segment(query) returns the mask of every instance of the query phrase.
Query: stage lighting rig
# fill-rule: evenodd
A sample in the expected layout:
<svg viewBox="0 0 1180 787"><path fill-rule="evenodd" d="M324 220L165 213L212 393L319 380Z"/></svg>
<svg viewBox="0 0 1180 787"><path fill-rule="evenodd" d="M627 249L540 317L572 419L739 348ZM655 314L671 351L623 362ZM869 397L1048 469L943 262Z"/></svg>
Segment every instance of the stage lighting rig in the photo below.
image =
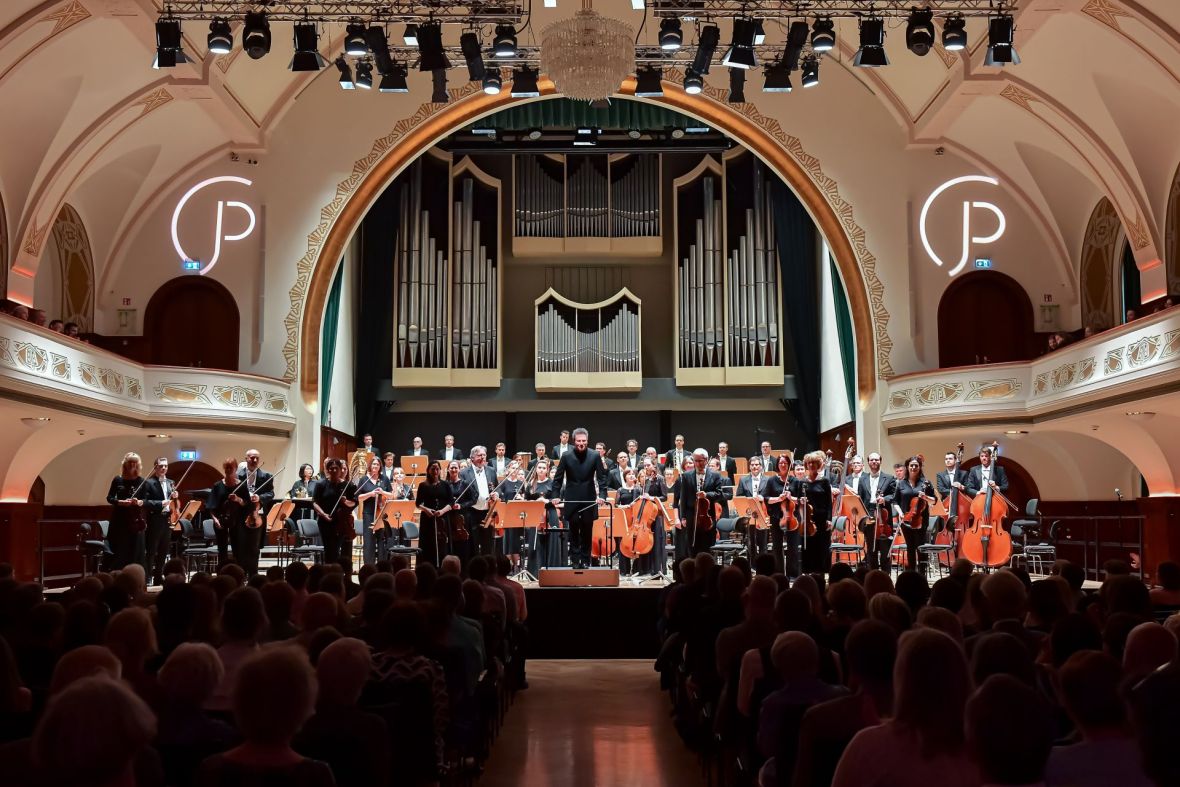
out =
<svg viewBox="0 0 1180 787"><path fill-rule="evenodd" d="M928 9L922 9L914 8L911 12L907 23L906 34L906 44L908 49L916 55L921 56L927 55L934 46L935 34L933 19L933 12Z"/></svg>
<svg viewBox="0 0 1180 787"><path fill-rule="evenodd" d="M960 51L966 48L968 41L966 29L966 20L961 16L952 16L944 22L942 37L943 46L946 51Z"/></svg>
<svg viewBox="0 0 1180 787"><path fill-rule="evenodd" d="M294 53L288 69L294 72L311 72L318 71L327 63L318 51L318 33L314 23L304 22L295 24L293 28L293 35Z"/></svg>
<svg viewBox="0 0 1180 787"><path fill-rule="evenodd" d="M683 40L682 28L680 19L673 17L664 18L660 23L660 29L658 39L660 48L664 50L677 50L682 46Z"/></svg>
<svg viewBox="0 0 1180 787"><path fill-rule="evenodd" d="M478 34L472 31L467 31L460 36L460 45L468 71L470 81L483 81L485 74L485 65L482 54Z"/></svg>
<svg viewBox="0 0 1180 787"><path fill-rule="evenodd" d="M1020 59L1014 47L1015 22L1013 16L1006 14L1002 14L992 17L989 21L989 33L987 54L985 60L985 65L992 66L1003 66L1007 64L1020 64Z"/></svg>
<svg viewBox="0 0 1180 787"><path fill-rule="evenodd" d="M156 55L153 65L153 69L170 68L189 61L187 57L182 50L182 43L181 22L176 18L162 17L155 23L156 37Z"/></svg>
<svg viewBox="0 0 1180 787"><path fill-rule="evenodd" d="M728 103L733 104L745 103L746 99L744 93L744 88L746 76L746 69L738 68L732 68L729 70L730 82L730 88L728 98Z"/></svg>
<svg viewBox="0 0 1180 787"><path fill-rule="evenodd" d="M885 37L884 20L879 17L869 17L861 20L859 33L860 47L853 59L853 65L857 67L871 68L887 66L889 62L884 46Z"/></svg>
<svg viewBox="0 0 1180 787"><path fill-rule="evenodd" d="M228 21L223 18L215 18L210 22L207 40L207 47L210 52L217 54L229 54L233 48L233 35Z"/></svg>
<svg viewBox="0 0 1180 787"><path fill-rule="evenodd" d="M401 63L394 63L387 73L383 73L379 86L378 91L382 93L408 93L409 91L407 80L408 71L405 65Z"/></svg>
<svg viewBox="0 0 1180 787"><path fill-rule="evenodd" d="M258 60L270 53L271 43L271 34L267 12L247 12L245 17L242 42L243 48L252 59Z"/></svg>
<svg viewBox="0 0 1180 787"><path fill-rule="evenodd" d="M366 28L364 24L359 22L354 22L347 25L346 30L344 49L347 55L355 57L362 57L368 54L369 50L366 38Z"/></svg>
<svg viewBox="0 0 1180 787"><path fill-rule="evenodd" d="M663 96L662 81L662 70L651 66L638 69L637 76L637 82L634 95L641 97L658 97Z"/></svg>

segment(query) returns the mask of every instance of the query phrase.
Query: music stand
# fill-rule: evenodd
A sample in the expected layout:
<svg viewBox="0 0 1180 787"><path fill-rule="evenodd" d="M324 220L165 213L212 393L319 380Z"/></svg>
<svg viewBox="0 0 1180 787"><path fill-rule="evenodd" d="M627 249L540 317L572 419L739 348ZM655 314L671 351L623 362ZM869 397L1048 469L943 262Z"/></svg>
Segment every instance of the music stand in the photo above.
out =
<svg viewBox="0 0 1180 787"><path fill-rule="evenodd" d="M192 499L185 504L178 517L176 526L172 529L177 532L181 532L183 528L180 524L180 520L188 519L191 522L195 516L200 510L203 504L202 500Z"/></svg>
<svg viewBox="0 0 1180 787"><path fill-rule="evenodd" d="M505 501L500 504L504 510L501 520L502 528L528 528L531 521L539 524L530 525L536 527L547 520L546 503L540 500L524 501L517 501ZM516 573L507 578L520 582L524 581L537 582L537 578L527 570L526 563L522 560ZM536 538L531 548L536 550Z"/></svg>
<svg viewBox="0 0 1180 787"><path fill-rule="evenodd" d="M413 476L425 475L427 469L431 461L430 457L424 456L402 456L399 461L400 466L408 477Z"/></svg>

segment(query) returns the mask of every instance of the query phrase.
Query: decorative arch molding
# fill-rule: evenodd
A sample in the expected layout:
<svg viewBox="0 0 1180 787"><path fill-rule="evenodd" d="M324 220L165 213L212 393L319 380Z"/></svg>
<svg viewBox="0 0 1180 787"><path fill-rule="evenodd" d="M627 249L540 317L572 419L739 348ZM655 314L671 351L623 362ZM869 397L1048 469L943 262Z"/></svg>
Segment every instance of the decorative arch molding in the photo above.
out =
<svg viewBox="0 0 1180 787"><path fill-rule="evenodd" d="M710 87L701 95L686 95L679 84L664 82L664 97L654 100L727 132L756 154L795 191L827 239L847 287L857 346L857 381L862 407L875 395L876 381L893 375L890 359L892 344L888 331L889 313L884 302L884 286L876 273L877 260L868 248L864 229L855 221L853 206L844 199L835 180L824 173L818 159L805 151L799 139L787 134L776 119L764 117L753 104L727 105L723 90ZM453 130L516 102L507 89L495 96L485 95L474 82L452 91L449 104L422 104L412 115L397 122L389 134L376 140L369 154L355 162L350 176L338 184L333 199L320 210L320 223L308 236L308 250L296 264L296 281L290 291L290 309L284 321L288 336L283 351L286 367L283 379L298 380L305 405L316 407L319 370L319 338L322 315L335 266L364 215L388 183L417 156ZM555 85L545 78L540 86L544 97L556 97ZM634 79L623 84L620 94L633 95Z"/></svg>
<svg viewBox="0 0 1180 787"><path fill-rule="evenodd" d="M0 293L7 294L7 278L8 270L9 248L6 213L2 195L0 195Z"/></svg>
<svg viewBox="0 0 1180 787"><path fill-rule="evenodd" d="M75 322L84 334L93 330L94 299L94 268L91 247L84 224L76 210L68 203L63 205L52 229L52 235L59 260L61 289L57 317L66 322Z"/></svg>
<svg viewBox="0 0 1180 787"><path fill-rule="evenodd" d="M1081 298L1082 327L1089 326L1101 331L1119 324L1119 294L1116 287L1122 259L1122 229L1117 212L1108 198L1103 197L1093 210L1085 231L1079 268L1079 287Z"/></svg>
<svg viewBox="0 0 1180 787"><path fill-rule="evenodd" d="M92 14L80 0L48 0L29 10L0 31L0 50L7 50L22 38L27 36L29 40L22 52L5 67L0 66L0 84L29 55L40 49L51 39L83 21L92 18ZM36 31L36 38L27 35L32 31Z"/></svg>
<svg viewBox="0 0 1180 787"><path fill-rule="evenodd" d="M1165 256L1167 275L1167 284L1168 292L1172 294L1180 293L1180 167L1178 167L1172 181L1167 202L1167 211L1165 231Z"/></svg>

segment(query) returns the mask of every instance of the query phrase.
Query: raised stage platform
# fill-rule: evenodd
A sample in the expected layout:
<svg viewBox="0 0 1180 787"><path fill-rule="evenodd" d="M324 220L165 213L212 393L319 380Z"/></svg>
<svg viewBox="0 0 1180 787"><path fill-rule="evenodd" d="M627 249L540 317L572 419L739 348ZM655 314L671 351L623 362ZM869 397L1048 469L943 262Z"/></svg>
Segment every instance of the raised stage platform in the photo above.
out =
<svg viewBox="0 0 1180 787"><path fill-rule="evenodd" d="M658 655L659 643L656 627L664 585L654 584L637 586L625 581L620 587L541 587L530 582L525 589L528 611L529 644L528 659L653 659Z"/></svg>

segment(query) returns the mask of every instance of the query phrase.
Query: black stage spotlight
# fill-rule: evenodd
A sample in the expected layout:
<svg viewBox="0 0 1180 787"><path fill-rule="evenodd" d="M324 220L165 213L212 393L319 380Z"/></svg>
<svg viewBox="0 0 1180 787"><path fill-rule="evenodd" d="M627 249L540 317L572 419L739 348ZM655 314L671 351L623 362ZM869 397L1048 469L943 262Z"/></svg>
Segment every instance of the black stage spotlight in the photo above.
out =
<svg viewBox="0 0 1180 787"><path fill-rule="evenodd" d="M368 53L368 47L366 39L366 28L364 24L357 22L351 22L346 27L346 32L344 48L347 55L358 57L362 57Z"/></svg>
<svg viewBox="0 0 1180 787"><path fill-rule="evenodd" d="M730 89L728 97L728 103L733 104L745 103L744 88L746 76L745 75L746 69L734 68L730 70Z"/></svg>
<svg viewBox="0 0 1180 787"><path fill-rule="evenodd" d="M710 65L720 38L720 29L715 25L708 25L701 30L697 48L690 70L697 75L702 76L709 73Z"/></svg>
<svg viewBox="0 0 1180 787"><path fill-rule="evenodd" d="M252 59L260 59L269 53L271 46L271 33L267 16L264 12L247 12L244 21L242 42L243 48Z"/></svg>
<svg viewBox="0 0 1180 787"><path fill-rule="evenodd" d="M691 68L686 70L684 80L684 89L686 93L693 95L701 93L703 89L703 80L702 76Z"/></svg>
<svg viewBox="0 0 1180 787"><path fill-rule="evenodd" d="M524 97L528 98L540 96L538 84L538 72L525 64L513 70L512 88L510 95L515 98Z"/></svg>
<svg viewBox="0 0 1180 787"><path fill-rule="evenodd" d="M755 33L755 25L753 20L742 18L734 18L733 23L733 29L731 45L723 57L722 64L731 68L748 69L756 67L756 57L753 49Z"/></svg>
<svg viewBox="0 0 1180 787"><path fill-rule="evenodd" d="M634 95L638 97L658 97L663 96L662 84L662 70L654 67L642 67L637 72L637 85Z"/></svg>
<svg viewBox="0 0 1180 787"><path fill-rule="evenodd" d="M592 146L596 146L601 129L589 127L581 127L576 129L572 145L581 147Z"/></svg>
<svg viewBox="0 0 1180 787"><path fill-rule="evenodd" d="M819 65L818 58L812 55L805 58L802 65L801 85L805 88L813 87L819 84Z"/></svg>
<svg viewBox="0 0 1180 787"><path fill-rule="evenodd" d="M966 29L966 20L961 16L953 16L945 19L942 37L943 48L948 51L960 51L965 49L968 41Z"/></svg>
<svg viewBox="0 0 1180 787"><path fill-rule="evenodd" d="M380 93L409 93L407 81L407 69L405 65L401 63L395 63L389 68L388 72L383 74L378 89Z"/></svg>
<svg viewBox="0 0 1180 787"><path fill-rule="evenodd" d="M327 63L318 51L318 33L314 23L307 22L293 24L294 55L289 65L289 70L296 72L310 72L319 70Z"/></svg>
<svg viewBox="0 0 1180 787"><path fill-rule="evenodd" d="M787 41L782 60L788 72L798 70L800 59L808 38L808 24L803 21L796 21L791 24L788 30Z"/></svg>
<svg viewBox="0 0 1180 787"><path fill-rule="evenodd" d="M441 31L441 25L437 22L420 25L418 32L418 47L420 51L419 70L432 72L447 69L451 67L443 46Z"/></svg>
<svg viewBox="0 0 1180 787"><path fill-rule="evenodd" d="M339 56L334 62L340 73L339 82L342 89L347 90L354 90L356 86L351 69L349 65L343 56Z"/></svg>
<svg viewBox="0 0 1180 787"><path fill-rule="evenodd" d="M884 49L885 32L883 19L876 17L869 17L860 22L860 47L853 60L853 65L857 67L881 67L889 65L889 61Z"/></svg>
<svg viewBox="0 0 1180 787"><path fill-rule="evenodd" d="M484 93L490 95L498 95L502 89L502 78L499 67L485 70L484 76L482 81Z"/></svg>
<svg viewBox="0 0 1180 787"><path fill-rule="evenodd" d="M678 18L668 17L661 20L658 40L660 48L666 50L677 50L682 46L683 38L681 22Z"/></svg>
<svg viewBox="0 0 1180 787"><path fill-rule="evenodd" d="M812 29L811 38L812 50L820 53L829 51L833 49L835 45L835 28L833 20L827 17L820 17L815 19Z"/></svg>
<svg viewBox="0 0 1180 787"><path fill-rule="evenodd" d="M411 23L406 25L403 35L403 41L406 46L411 47L417 47L419 44L419 30L416 24Z"/></svg>
<svg viewBox="0 0 1180 787"><path fill-rule="evenodd" d="M156 54L153 64L153 69L172 68L178 64L187 62L187 58L181 50L181 25L179 19L169 18L161 18L155 23L156 37Z"/></svg>
<svg viewBox="0 0 1180 787"><path fill-rule="evenodd" d="M761 19L754 19L754 26L755 30L754 34L753 43L756 47L762 45L765 41L765 32L763 22Z"/></svg>
<svg viewBox="0 0 1180 787"><path fill-rule="evenodd" d="M1005 14L989 18L989 38L988 49L984 64L990 66L1002 66L1006 64L1018 65L1021 61L1014 47L1014 18L1010 15Z"/></svg>
<svg viewBox="0 0 1180 787"><path fill-rule="evenodd" d="M789 93L792 89L789 70L783 61L779 61L772 64L765 69L763 91L770 93Z"/></svg>
<svg viewBox="0 0 1180 787"><path fill-rule="evenodd" d="M227 20L223 18L215 18L211 21L207 41L208 51L217 54L227 54L231 52L233 47L233 35Z"/></svg>
<svg viewBox="0 0 1180 787"><path fill-rule="evenodd" d="M449 95L447 87L447 74L446 70L441 68L432 71L433 90L431 99L432 103L449 103Z"/></svg>
<svg viewBox="0 0 1180 787"><path fill-rule="evenodd" d="M384 77L393 73L395 67L389 51L388 40L384 28L374 24L365 31L365 36L368 48L372 53L377 72ZM399 64L403 69L405 65Z"/></svg>
<svg viewBox="0 0 1180 787"><path fill-rule="evenodd" d="M933 14L932 10L913 8L911 12L907 23L906 34L906 44L908 49L916 55L921 56L927 55L934 45L935 35L933 20Z"/></svg>
<svg viewBox="0 0 1180 787"><path fill-rule="evenodd" d="M356 64L356 76L355 83L357 88L368 90L372 88L373 83L372 70L372 64L367 61L361 61Z"/></svg>
<svg viewBox="0 0 1180 787"><path fill-rule="evenodd" d="M469 74L469 80L474 81L480 81L484 79L485 73L485 66L478 36L475 32L469 31L461 34L460 44Z"/></svg>
<svg viewBox="0 0 1180 787"><path fill-rule="evenodd" d="M515 57L517 49L517 41L515 28L511 24L496 25L492 48L493 56L502 58Z"/></svg>

